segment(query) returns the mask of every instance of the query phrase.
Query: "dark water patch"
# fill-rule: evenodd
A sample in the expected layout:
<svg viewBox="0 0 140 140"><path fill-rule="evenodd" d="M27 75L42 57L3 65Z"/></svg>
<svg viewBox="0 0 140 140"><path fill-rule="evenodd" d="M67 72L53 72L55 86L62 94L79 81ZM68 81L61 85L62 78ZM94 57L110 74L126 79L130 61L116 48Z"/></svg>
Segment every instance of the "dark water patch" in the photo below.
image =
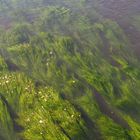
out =
<svg viewBox="0 0 140 140"><path fill-rule="evenodd" d="M95 122L93 122L93 121L89 116L83 109L83 108L76 104L73 104L73 105L78 111L79 113L80 111L82 119L86 122L86 126L90 129L94 131L94 138L96 138L96 140L101 140L101 135L98 130L95 124Z"/></svg>
<svg viewBox="0 0 140 140"><path fill-rule="evenodd" d="M112 54L110 50L110 45L108 40L105 36L104 32L103 31L99 31L99 34L101 38L103 45L101 49L101 51L103 55L108 61L111 65L116 67L119 68L122 66L110 56L112 55Z"/></svg>
<svg viewBox="0 0 140 140"><path fill-rule="evenodd" d="M111 57L110 58L110 64L115 67L120 68L123 66Z"/></svg>
<svg viewBox="0 0 140 140"><path fill-rule="evenodd" d="M112 58L112 52L110 50L110 44L108 40L105 36L105 35L103 31L99 31L99 34L103 44L102 48L100 49L102 53L104 58L106 58L111 65L115 67L120 68L122 67L121 64L120 64Z"/></svg>
<svg viewBox="0 0 140 140"><path fill-rule="evenodd" d="M19 117L12 107L10 105L4 96L0 93L0 98L5 106L6 106L8 112L13 124L13 128L15 132L20 132L24 130L24 128L16 122L16 119L20 118Z"/></svg>
<svg viewBox="0 0 140 140"><path fill-rule="evenodd" d="M129 130L131 129L129 125L117 111L111 107L110 106L99 92L95 89L94 88L93 86L89 84L82 78L77 74L75 73L76 78L84 83L85 86L92 90L93 94L94 97L98 105L101 112L113 120L114 122L118 124L124 128Z"/></svg>
<svg viewBox="0 0 140 140"><path fill-rule="evenodd" d="M36 80L34 83L36 88L43 87L47 86L46 85L46 83L39 80Z"/></svg>
<svg viewBox="0 0 140 140"><path fill-rule="evenodd" d="M130 127L126 121L111 107L109 105L101 95L95 90L93 91L94 95L94 96L99 106L101 112L106 115L110 118L116 123L123 127L123 128L130 129Z"/></svg>
<svg viewBox="0 0 140 140"><path fill-rule="evenodd" d="M88 135L86 134L84 135L88 138L85 139L91 140L95 139L96 140L102 140L102 137L98 128L97 127L95 122L91 119L87 113L81 106L77 104L73 101L67 96L63 93L61 93L61 98L65 100L68 100L81 115L81 117L84 121L86 125L86 127L87 127L89 131L92 131L90 132L94 134L90 135L92 134Z"/></svg>
<svg viewBox="0 0 140 140"><path fill-rule="evenodd" d="M100 31L99 30L99 34L101 38L103 45L103 47L101 49L102 54L107 58L110 58L110 52L109 48L110 50L110 45L104 34L104 32Z"/></svg>
<svg viewBox="0 0 140 140"><path fill-rule="evenodd" d="M9 59L6 59L5 62L7 65L9 71L19 71L21 69Z"/></svg>
<svg viewBox="0 0 140 140"><path fill-rule="evenodd" d="M71 136L70 136L66 130L61 126L59 121L54 119L52 115L50 114L52 122L57 126L66 137L70 140L72 140ZM45 137L44 138L45 140Z"/></svg>

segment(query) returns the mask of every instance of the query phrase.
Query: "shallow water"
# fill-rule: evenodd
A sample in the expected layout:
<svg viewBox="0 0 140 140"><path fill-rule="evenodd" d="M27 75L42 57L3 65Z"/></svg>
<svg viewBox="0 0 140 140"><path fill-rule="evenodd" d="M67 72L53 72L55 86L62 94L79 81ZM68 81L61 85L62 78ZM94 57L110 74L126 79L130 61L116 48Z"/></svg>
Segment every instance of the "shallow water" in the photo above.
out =
<svg viewBox="0 0 140 140"><path fill-rule="evenodd" d="M119 20L124 18L125 15L125 18L131 16L129 15L138 14L136 13L140 12L140 1L138 0L116 0L118 1L114 0L100 0L99 3L100 9L103 15L104 15L110 18Z"/></svg>
<svg viewBox="0 0 140 140"><path fill-rule="evenodd" d="M107 18L110 18L111 20L115 20L122 28L126 34L129 39L131 43L131 45L134 49L134 51L137 55L139 58L140 54L140 46L139 42L140 38L140 30L137 29L133 24L133 19L136 15L140 17L140 0L99 0L98 3L98 10L100 14ZM139 22L138 24L140 24Z"/></svg>
<svg viewBox="0 0 140 140"><path fill-rule="evenodd" d="M39 130L37 137L48 137L52 135L48 130L54 131L54 140L57 135L57 131L52 129L60 130L58 134L66 136L69 139L78 139L74 137L79 137L84 140L103 139L102 136L108 139L112 138L117 139L123 139L124 136L127 139L133 139L133 137L139 137L140 107L139 88L140 79L139 74L139 63L129 51L129 42L126 41L126 35L130 43L130 45L138 56L140 56L140 48L139 44L140 36L140 0L85 0L88 4L77 2L78 7L75 0L57 0L59 4L51 1L39 7L32 4L28 6L27 2L23 2L24 6L21 4L16 5L11 11L6 9L3 13L0 13L0 25L2 28L0 41L0 51L2 63L2 70L0 80L4 97L2 101L6 105L0 104L2 109L6 107L7 113L11 119L13 132L24 131L30 136L34 137L34 132ZM27 105L28 109L22 112L18 111L22 105ZM22 98L27 99L25 104L21 102ZM4 128L9 128L6 119ZM22 114L25 114L25 123L22 118ZM8 71L11 78L7 78ZM19 125L16 121L17 117L19 120ZM39 123L39 129L35 126ZM54 5L52 8L46 6ZM70 125L71 130L67 129ZM12 98L11 94L16 96ZM3 112L3 118L6 116ZM46 126L47 130L43 131ZM27 125L29 129L25 129ZM17 105L18 100L19 108ZM61 98L59 100L59 94ZM116 23L120 26L119 28ZM21 126L20 121L23 126Z"/></svg>

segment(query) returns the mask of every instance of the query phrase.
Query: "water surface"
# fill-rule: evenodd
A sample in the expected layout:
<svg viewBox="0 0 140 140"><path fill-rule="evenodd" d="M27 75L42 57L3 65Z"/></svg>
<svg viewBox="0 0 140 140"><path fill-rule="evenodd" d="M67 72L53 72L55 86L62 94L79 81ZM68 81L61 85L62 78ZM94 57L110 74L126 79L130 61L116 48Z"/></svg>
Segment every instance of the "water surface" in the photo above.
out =
<svg viewBox="0 0 140 140"><path fill-rule="evenodd" d="M134 49L134 51L137 55L139 58L140 54L140 46L139 42L140 38L140 26L138 27L139 28L135 27L135 23L140 25L139 19L140 19L140 0L99 0L98 3L98 9L99 13L105 17L115 21L120 25L126 34L126 35L129 39L131 43L131 45ZM137 20L136 18L139 18L137 22Z"/></svg>

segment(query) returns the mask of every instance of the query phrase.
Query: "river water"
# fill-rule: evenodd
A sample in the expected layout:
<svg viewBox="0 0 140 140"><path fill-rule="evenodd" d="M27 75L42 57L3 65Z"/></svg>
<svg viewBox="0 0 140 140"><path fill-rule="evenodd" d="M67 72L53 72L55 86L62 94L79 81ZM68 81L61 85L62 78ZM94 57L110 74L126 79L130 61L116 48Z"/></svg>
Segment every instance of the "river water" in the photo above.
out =
<svg viewBox="0 0 140 140"><path fill-rule="evenodd" d="M94 7L93 5L95 4L94 1L96 1L96 8L100 14L106 18L108 18L115 21L116 22L120 25L126 34L129 39L131 43L131 45L136 55L140 58L140 23L140 0L87 0L88 6ZM4 28L9 28L10 26L10 18L3 17L3 19L0 15L0 25L2 25L6 27ZM139 23L137 23L139 26L138 28L135 27L133 23L133 22L135 16L139 17Z"/></svg>
<svg viewBox="0 0 140 140"><path fill-rule="evenodd" d="M98 0L98 12L105 17L115 21L120 25L126 34L130 41L134 51L136 55L140 58L140 0ZM135 27L133 23L136 16L139 17L139 23L136 24L139 24L139 29Z"/></svg>

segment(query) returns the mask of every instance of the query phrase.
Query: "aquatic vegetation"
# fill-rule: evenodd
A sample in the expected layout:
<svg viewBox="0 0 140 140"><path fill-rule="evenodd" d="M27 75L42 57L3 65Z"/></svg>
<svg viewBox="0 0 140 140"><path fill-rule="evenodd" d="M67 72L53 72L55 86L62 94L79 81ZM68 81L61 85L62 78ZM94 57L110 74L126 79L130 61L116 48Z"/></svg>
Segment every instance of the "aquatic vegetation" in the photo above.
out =
<svg viewBox="0 0 140 140"><path fill-rule="evenodd" d="M140 64L131 47L131 43L126 33L117 22L106 18L101 15L96 7L98 4L95 0L91 10L87 1L81 0L76 2L72 0L68 1L57 0L53 1L33 0L31 2L15 0L17 1L8 1L7 5L3 4L0 8L3 14L10 16L10 22L4 30L0 30L0 139L5 140L46 140L96 140L100 139L107 140L136 140L140 139L140 97L139 93L140 87ZM138 28L138 17L134 17L137 21L134 21L133 25ZM11 8L7 11L7 6Z"/></svg>

